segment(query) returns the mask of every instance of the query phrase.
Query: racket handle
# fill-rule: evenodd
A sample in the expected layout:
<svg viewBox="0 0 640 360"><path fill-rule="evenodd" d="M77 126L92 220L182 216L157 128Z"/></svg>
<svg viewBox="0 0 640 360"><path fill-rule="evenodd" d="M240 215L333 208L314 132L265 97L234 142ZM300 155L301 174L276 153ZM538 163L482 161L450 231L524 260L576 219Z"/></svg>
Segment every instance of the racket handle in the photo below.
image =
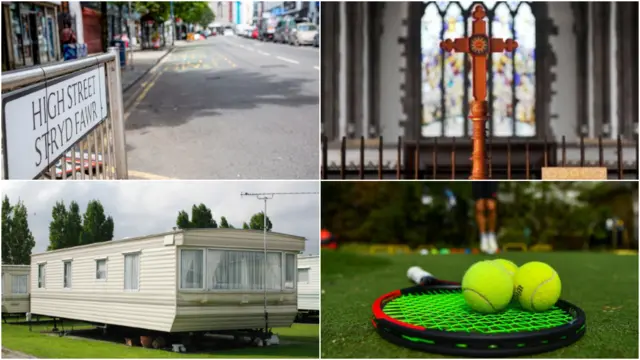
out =
<svg viewBox="0 0 640 360"><path fill-rule="evenodd" d="M407 272L407 276L413 283L417 284L421 284L429 280L434 278L434 276L428 272L427 272L418 266L414 266L409 268Z"/></svg>

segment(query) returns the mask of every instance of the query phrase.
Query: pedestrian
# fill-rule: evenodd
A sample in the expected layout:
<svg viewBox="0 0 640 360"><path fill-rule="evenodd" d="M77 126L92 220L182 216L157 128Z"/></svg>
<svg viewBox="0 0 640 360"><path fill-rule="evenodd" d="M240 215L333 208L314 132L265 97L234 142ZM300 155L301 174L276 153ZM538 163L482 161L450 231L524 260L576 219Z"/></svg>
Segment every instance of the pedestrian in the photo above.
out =
<svg viewBox="0 0 640 360"><path fill-rule="evenodd" d="M494 254L498 251L498 246L495 233L496 229L497 205L498 182L488 181L476 181L472 183L472 191L476 204L476 220L481 240L481 251L488 254Z"/></svg>
<svg viewBox="0 0 640 360"><path fill-rule="evenodd" d="M61 36L61 42L63 46L64 61L78 58L77 50L77 39L75 34L72 28L70 19L67 18L63 20L63 28Z"/></svg>

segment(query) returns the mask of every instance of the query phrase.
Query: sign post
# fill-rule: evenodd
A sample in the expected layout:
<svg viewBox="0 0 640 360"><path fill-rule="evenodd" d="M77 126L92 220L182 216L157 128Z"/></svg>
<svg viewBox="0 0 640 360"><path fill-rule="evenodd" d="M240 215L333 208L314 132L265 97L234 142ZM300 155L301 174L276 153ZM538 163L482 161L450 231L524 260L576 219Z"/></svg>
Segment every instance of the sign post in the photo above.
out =
<svg viewBox="0 0 640 360"><path fill-rule="evenodd" d="M5 177L9 179L32 179L58 161L66 151L107 118L108 114L107 99L107 91L104 66L98 66L52 80L40 82L26 88L9 93L3 97L4 136L5 146Z"/></svg>

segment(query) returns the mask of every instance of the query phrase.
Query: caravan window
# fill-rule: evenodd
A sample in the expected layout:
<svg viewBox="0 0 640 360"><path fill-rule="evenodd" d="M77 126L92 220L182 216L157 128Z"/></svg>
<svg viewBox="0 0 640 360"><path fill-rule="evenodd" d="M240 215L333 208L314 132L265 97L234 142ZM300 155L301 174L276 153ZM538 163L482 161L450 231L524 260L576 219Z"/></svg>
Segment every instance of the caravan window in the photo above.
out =
<svg viewBox="0 0 640 360"><path fill-rule="evenodd" d="M13 275L11 279L12 285L12 294L27 294L28 275Z"/></svg>
<svg viewBox="0 0 640 360"><path fill-rule="evenodd" d="M308 284L310 280L309 279L309 275L310 269L308 268L299 268L298 271L298 283L301 283Z"/></svg>
<svg viewBox="0 0 640 360"><path fill-rule="evenodd" d="M45 288L45 286L46 264L39 264L38 267L38 288Z"/></svg>
<svg viewBox="0 0 640 360"><path fill-rule="evenodd" d="M181 252L181 257L180 261L181 267L181 276L180 289L203 289L204 275L204 250L189 250L183 249Z"/></svg>
<svg viewBox="0 0 640 360"><path fill-rule="evenodd" d="M295 280L296 266L295 262L296 258L295 254L286 253L285 274L285 289L295 289Z"/></svg>
<svg viewBox="0 0 640 360"><path fill-rule="evenodd" d="M207 289L212 290L264 290L265 277L267 290L280 290L282 286L282 264L281 253L277 252L268 252L266 265L264 261L264 253L256 251L246 251L216 250L210 249L207 253Z"/></svg>
<svg viewBox="0 0 640 360"><path fill-rule="evenodd" d="M139 269L140 271L139 263L140 253L135 253L133 254L125 254L124 261L124 290L139 290Z"/></svg>
<svg viewBox="0 0 640 360"><path fill-rule="evenodd" d="M99 280L106 280L107 276L107 260L105 259L100 259L96 260L96 279Z"/></svg>
<svg viewBox="0 0 640 360"><path fill-rule="evenodd" d="M70 261L66 261L62 264L64 264L64 276L63 287L66 288L71 288L71 278L72 262Z"/></svg>

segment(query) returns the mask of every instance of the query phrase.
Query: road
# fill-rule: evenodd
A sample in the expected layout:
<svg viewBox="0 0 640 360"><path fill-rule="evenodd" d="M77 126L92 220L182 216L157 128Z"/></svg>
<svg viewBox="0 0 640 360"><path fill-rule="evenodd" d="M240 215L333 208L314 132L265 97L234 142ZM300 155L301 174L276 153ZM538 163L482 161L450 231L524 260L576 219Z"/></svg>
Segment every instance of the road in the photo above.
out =
<svg viewBox="0 0 640 360"><path fill-rule="evenodd" d="M218 36L179 47L161 61L130 108L125 114L128 162L131 177L147 179L319 179L319 52L317 48L268 43L232 36Z"/></svg>

